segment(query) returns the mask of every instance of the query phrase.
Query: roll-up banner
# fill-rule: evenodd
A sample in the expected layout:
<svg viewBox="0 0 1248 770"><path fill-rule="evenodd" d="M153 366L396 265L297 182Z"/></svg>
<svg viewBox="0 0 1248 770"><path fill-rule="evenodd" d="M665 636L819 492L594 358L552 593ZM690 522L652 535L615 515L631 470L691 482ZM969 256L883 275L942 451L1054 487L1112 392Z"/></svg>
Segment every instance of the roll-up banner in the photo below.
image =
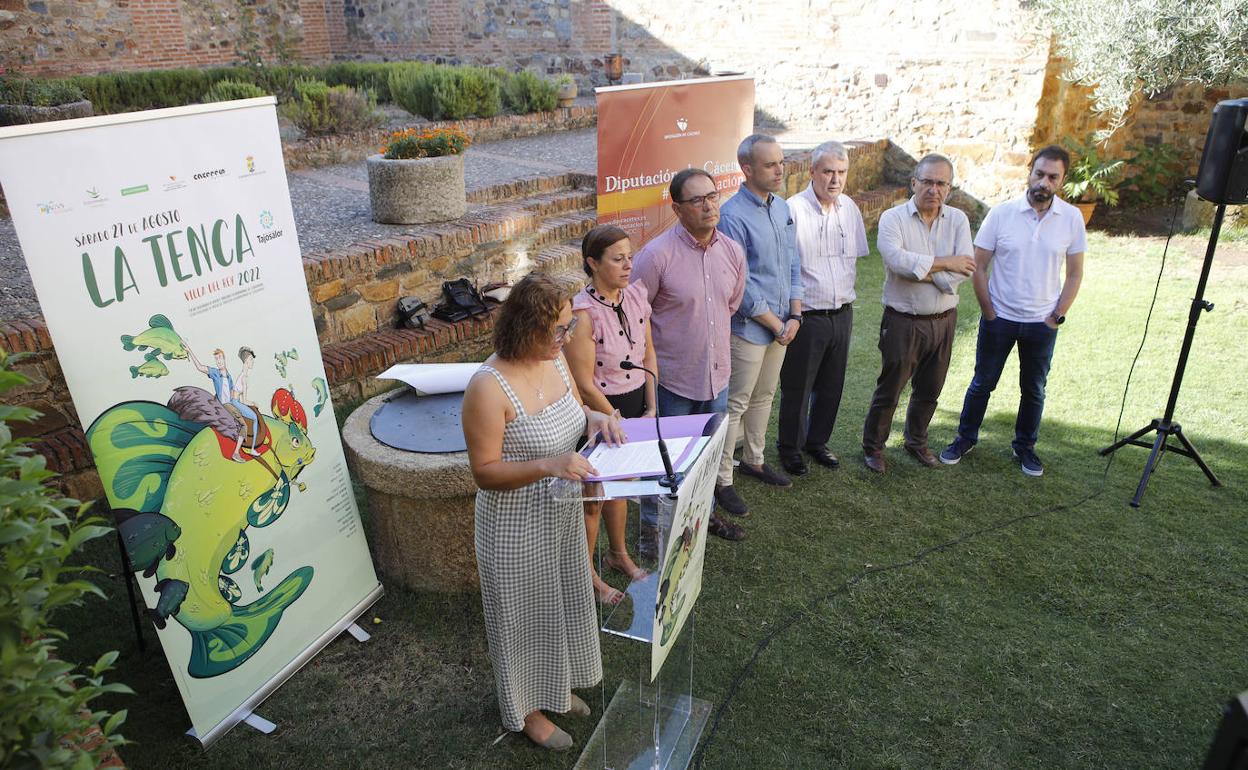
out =
<svg viewBox="0 0 1248 770"><path fill-rule="evenodd" d="M274 98L265 98L0 129L0 181L58 358L136 577L197 736L206 745L223 735L381 595L353 495L313 322L280 145Z"/></svg>
<svg viewBox="0 0 1248 770"><path fill-rule="evenodd" d="M754 82L751 76L733 76L596 88L598 153L597 206L598 224L613 224L629 232L634 251L675 222L668 189L672 176L688 167L702 168L715 179L722 198L730 196L744 180L736 160L736 150L741 141L753 132Z"/></svg>

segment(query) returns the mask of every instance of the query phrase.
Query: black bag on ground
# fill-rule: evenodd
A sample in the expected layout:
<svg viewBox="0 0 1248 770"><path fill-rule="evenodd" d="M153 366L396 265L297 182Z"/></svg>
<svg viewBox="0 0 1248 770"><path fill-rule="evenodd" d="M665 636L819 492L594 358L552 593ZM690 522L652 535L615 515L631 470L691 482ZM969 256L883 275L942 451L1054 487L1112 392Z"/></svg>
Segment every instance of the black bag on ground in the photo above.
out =
<svg viewBox="0 0 1248 770"><path fill-rule="evenodd" d="M435 318L449 322L455 322L476 315L487 312L488 310L481 296L467 279L462 278L443 283L443 291L444 301L435 308L432 314Z"/></svg>

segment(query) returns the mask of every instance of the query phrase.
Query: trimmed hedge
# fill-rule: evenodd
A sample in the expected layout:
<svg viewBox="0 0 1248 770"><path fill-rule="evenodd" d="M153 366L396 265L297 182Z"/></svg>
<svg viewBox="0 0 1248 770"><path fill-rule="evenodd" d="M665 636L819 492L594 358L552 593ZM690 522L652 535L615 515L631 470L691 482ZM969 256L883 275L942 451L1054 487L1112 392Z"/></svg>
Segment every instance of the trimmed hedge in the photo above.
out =
<svg viewBox="0 0 1248 770"><path fill-rule="evenodd" d="M199 69L173 69L77 76L60 80L0 79L37 83L42 90L53 89L61 93L81 91L91 102L97 115L186 105L213 100L224 91L212 89L220 83L229 82L228 93L239 93L239 84L252 85L284 102L295 99L297 83L318 79L329 86L344 86L371 93L376 102L395 102L413 114L433 120L493 116L504 109L520 114L554 108L557 89L552 82L530 72L511 73L497 68L442 65L413 61L409 62L340 62L323 65L240 66Z"/></svg>
<svg viewBox="0 0 1248 770"><path fill-rule="evenodd" d="M79 101L85 98L82 90L69 83L55 80L44 80L16 77L0 77L0 104L7 104L40 107L54 107Z"/></svg>

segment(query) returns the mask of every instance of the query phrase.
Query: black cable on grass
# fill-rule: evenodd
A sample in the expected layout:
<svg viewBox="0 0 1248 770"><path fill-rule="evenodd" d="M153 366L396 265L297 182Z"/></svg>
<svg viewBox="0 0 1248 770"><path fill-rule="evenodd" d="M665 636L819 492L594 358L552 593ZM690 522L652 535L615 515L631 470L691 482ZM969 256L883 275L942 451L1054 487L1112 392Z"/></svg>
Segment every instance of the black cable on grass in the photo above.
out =
<svg viewBox="0 0 1248 770"><path fill-rule="evenodd" d="M1059 503L1042 510L1011 517L959 535L949 540L920 550L908 559L888 564L868 567L847 579L834 589L812 599L802 608L795 611L778 623L758 641L750 658L734 678L723 700L716 706L710 730L695 753L692 762L694 768L701 768L705 753L717 736L720 724L724 715L744 683L752 674L758 660L778 636L813 614L820 606L837 597L846 594L856 585L872 575L894 571L920 564L932 555L950 550L973 539L1009 528L1017 524L1051 514L1076 508L1098 497L1103 493L1116 453L1111 453L1106 462L1100 482L1095 490L1070 503ZM1114 432L1114 442L1118 440L1132 377L1146 341L1164 270L1169 246L1173 236L1180 202L1178 198L1173 211L1153 294L1146 317L1140 343L1132 360L1125 383L1118 417Z"/></svg>

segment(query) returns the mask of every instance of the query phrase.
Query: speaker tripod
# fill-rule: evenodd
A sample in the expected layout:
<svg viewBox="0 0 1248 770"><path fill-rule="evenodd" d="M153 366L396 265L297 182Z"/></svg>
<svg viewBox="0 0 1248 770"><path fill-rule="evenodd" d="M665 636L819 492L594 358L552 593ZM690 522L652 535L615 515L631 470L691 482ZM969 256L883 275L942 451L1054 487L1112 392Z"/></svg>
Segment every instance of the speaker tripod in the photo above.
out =
<svg viewBox="0 0 1248 770"><path fill-rule="evenodd" d="M1204 293L1226 208L1226 203L1220 203L1217 207L1197 289L1189 311L1188 323L1164 416L1098 452L1105 456L1127 445L1151 448L1140 482L1129 505L1138 508L1151 476L1165 452L1172 452L1192 459L1214 486L1222 486L1220 482L1182 431L1181 425L1173 420L1187 361L1200 313L1213 311L1213 304L1204 300ZM1142 440L1142 437L1154 431L1158 434L1152 444ZM1175 437L1182 446L1168 445L1171 436Z"/></svg>

